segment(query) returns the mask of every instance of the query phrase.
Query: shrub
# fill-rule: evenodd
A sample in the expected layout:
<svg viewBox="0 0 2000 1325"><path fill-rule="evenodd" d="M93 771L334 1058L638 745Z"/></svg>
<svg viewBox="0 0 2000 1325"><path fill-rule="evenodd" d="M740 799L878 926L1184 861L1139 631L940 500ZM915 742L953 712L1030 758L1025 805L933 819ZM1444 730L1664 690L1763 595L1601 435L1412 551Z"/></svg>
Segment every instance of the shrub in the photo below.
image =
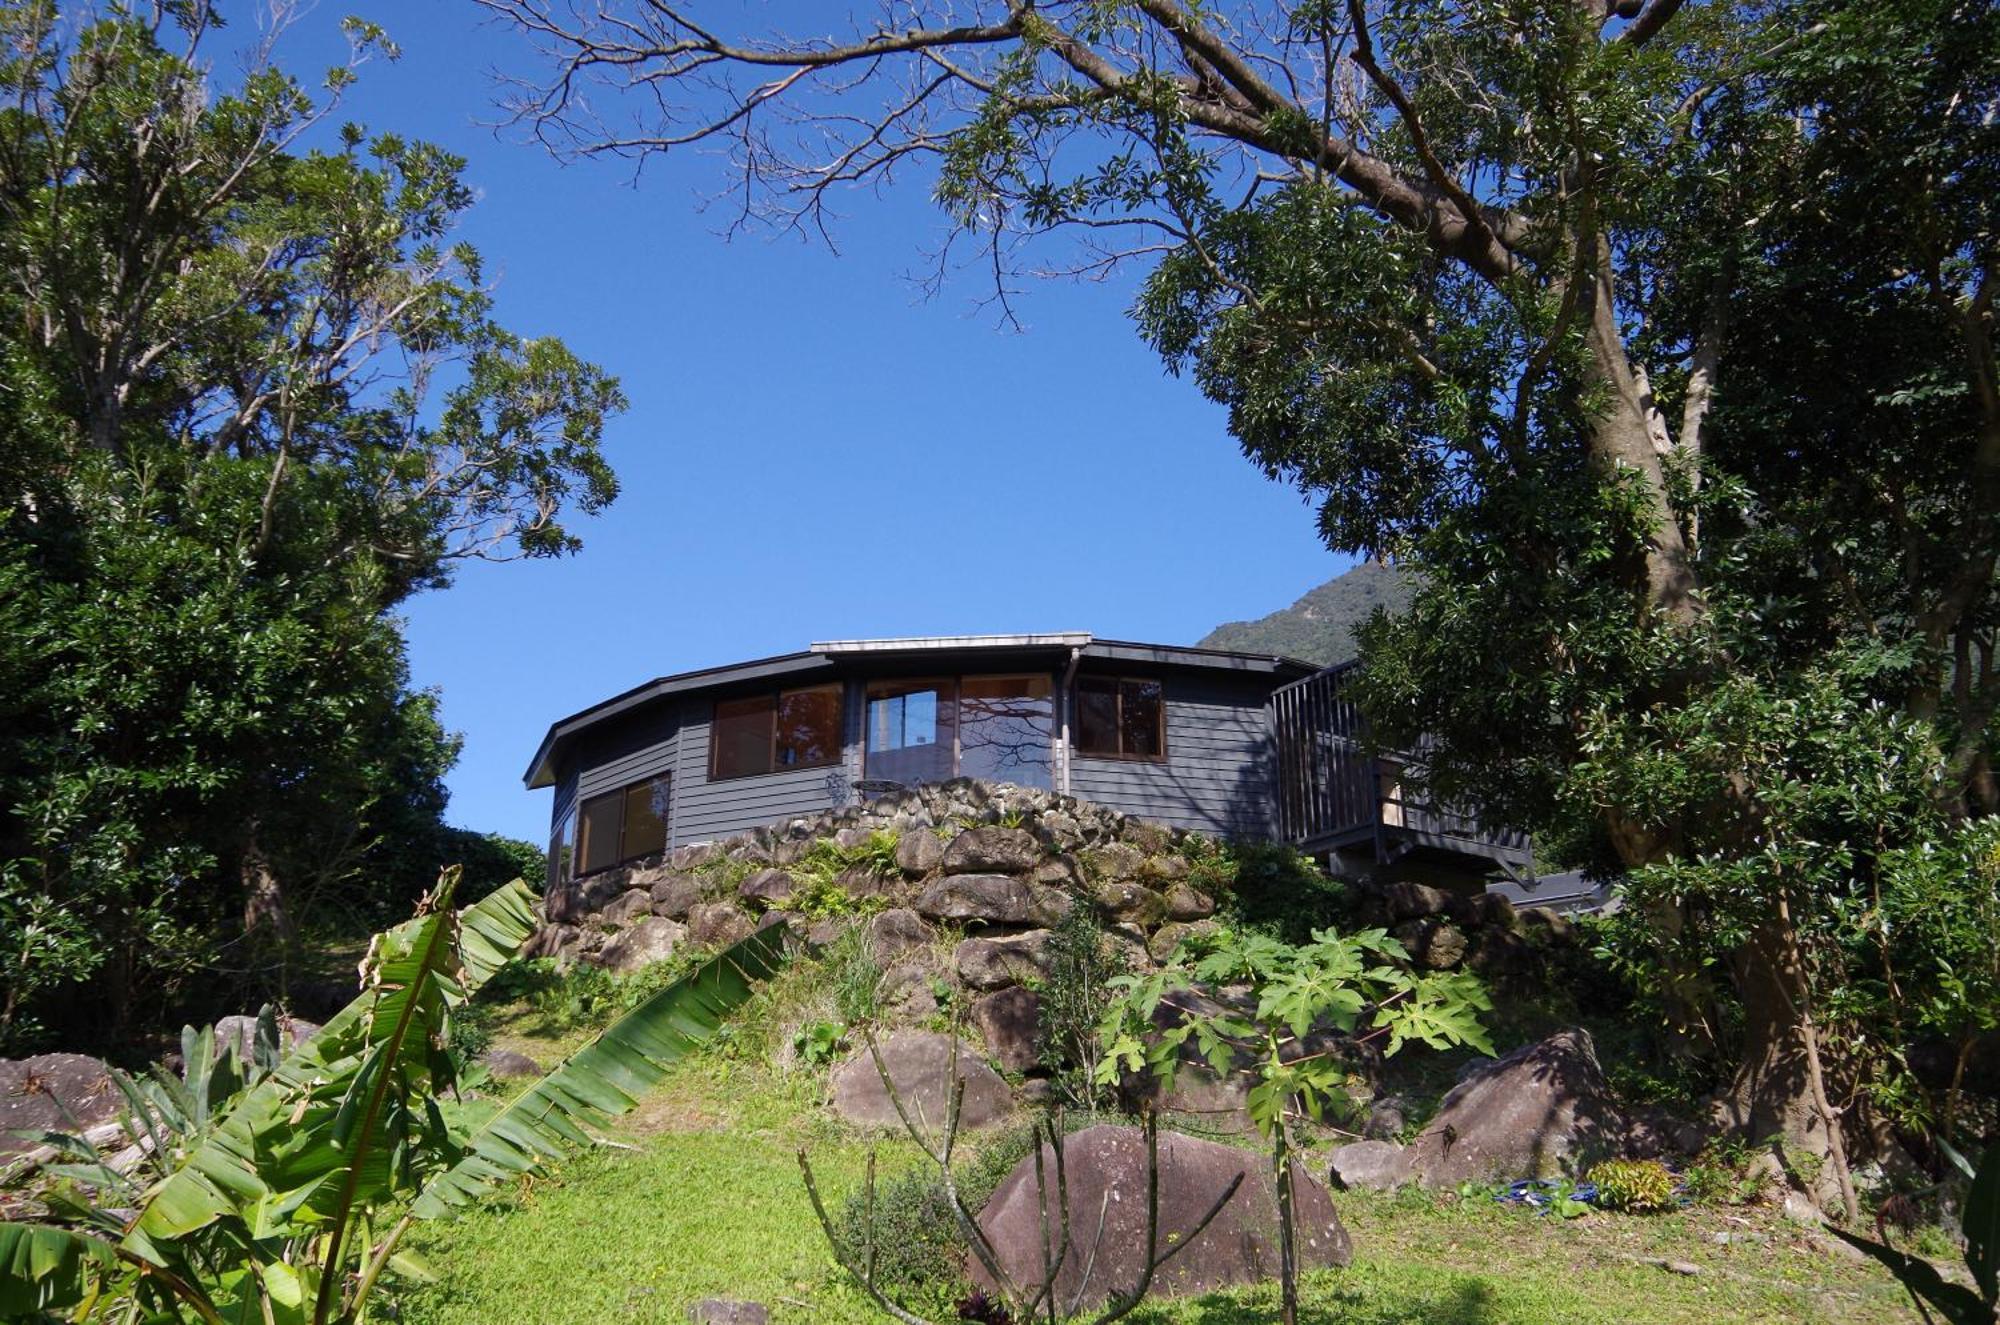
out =
<svg viewBox="0 0 2000 1325"><path fill-rule="evenodd" d="M895 832L878 830L853 847L843 847L830 839L816 840L788 870L797 885L788 907L814 920L879 911L886 903L880 896L855 897L838 881L842 875L857 868L881 878L894 870L899 837Z"/></svg>
<svg viewBox="0 0 2000 1325"><path fill-rule="evenodd" d="M1123 953L1105 941L1104 931L1088 907L1077 906L1053 927L1048 949L1048 973L1040 985L1040 1025L1037 1050L1041 1065L1050 1070L1057 1097L1068 1105L1087 1109L1098 1106L1108 1090L1091 1079L1099 1053L1098 1027L1114 995L1110 982L1128 971Z"/></svg>
<svg viewBox="0 0 2000 1325"><path fill-rule="evenodd" d="M837 1022L821 1020L803 1025L794 1037L793 1047L799 1061L810 1066L821 1066L831 1063L840 1053L846 1042L846 1026Z"/></svg>
<svg viewBox="0 0 2000 1325"><path fill-rule="evenodd" d="M1243 927L1264 930L1295 944L1309 941L1314 930L1335 926L1346 918L1346 890L1308 858L1283 845L1254 841L1226 842L1193 833L1182 842L1181 851L1192 867L1188 882L1215 898L1220 909Z"/></svg>
<svg viewBox="0 0 2000 1325"><path fill-rule="evenodd" d="M1671 1170L1658 1160L1613 1159L1594 1165L1586 1179L1597 1187L1597 1203L1604 1208L1631 1213L1657 1212L1672 1208L1678 1182Z"/></svg>

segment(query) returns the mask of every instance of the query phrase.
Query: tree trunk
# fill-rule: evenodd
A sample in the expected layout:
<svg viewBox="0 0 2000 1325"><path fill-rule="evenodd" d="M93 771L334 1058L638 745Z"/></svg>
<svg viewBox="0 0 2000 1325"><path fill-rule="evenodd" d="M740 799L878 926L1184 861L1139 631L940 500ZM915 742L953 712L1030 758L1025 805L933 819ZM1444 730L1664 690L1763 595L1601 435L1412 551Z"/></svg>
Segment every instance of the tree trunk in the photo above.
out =
<svg viewBox="0 0 2000 1325"><path fill-rule="evenodd" d="M1731 962L1745 1014L1745 1036L1734 1081L1715 1102L1715 1121L1770 1151L1771 1158L1819 1205L1838 1199L1851 1221L1858 1216L1841 1125L1828 1096L1805 959L1785 904L1779 901L1775 914L1755 929Z"/></svg>
<svg viewBox="0 0 2000 1325"><path fill-rule="evenodd" d="M245 895L243 926L253 960L275 975L277 991L282 995L287 989L287 964L293 941L293 926L283 885L254 837L244 846L239 869Z"/></svg>

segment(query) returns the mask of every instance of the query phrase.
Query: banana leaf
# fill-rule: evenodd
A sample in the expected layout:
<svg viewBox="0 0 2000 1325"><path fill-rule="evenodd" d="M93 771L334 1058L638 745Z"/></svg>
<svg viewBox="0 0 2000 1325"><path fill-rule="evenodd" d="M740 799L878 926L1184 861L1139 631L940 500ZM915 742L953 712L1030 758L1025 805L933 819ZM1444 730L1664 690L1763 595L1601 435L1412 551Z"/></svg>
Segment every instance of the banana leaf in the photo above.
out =
<svg viewBox="0 0 2000 1325"><path fill-rule="evenodd" d="M50 1225L0 1222L0 1319L21 1319L42 1311L65 1307L84 1301L106 1277L120 1269L116 1247L106 1239Z"/></svg>
<svg viewBox="0 0 2000 1325"><path fill-rule="evenodd" d="M435 1123L435 1110L415 1118L402 1105L407 1074L444 1069L435 1035L443 1009L469 997L523 945L534 930L533 894L516 879L458 915L448 910L455 870L431 897L429 912L377 937L370 950L370 988L329 1020L316 1038L292 1050L272 1072L238 1098L197 1151L149 1193L121 1246L154 1265L169 1264L168 1245L226 1216L240 1217L253 1239L277 1234L305 1207L327 1214L393 1182L397 1165L408 1161L408 1147L375 1143Z"/></svg>
<svg viewBox="0 0 2000 1325"><path fill-rule="evenodd" d="M1985 1303L1990 1307L2000 1301L2000 1141L1995 1141L1986 1151L1977 1169L1965 1202L1962 1224L1966 1243L1965 1259Z"/></svg>
<svg viewBox="0 0 2000 1325"><path fill-rule="evenodd" d="M663 1078L671 1065L715 1036L728 1016L750 998L756 981L768 978L789 962L793 941L786 927L775 924L737 943L639 1005L510 1103L469 1139L463 1159L428 1182L410 1209L414 1219L447 1219L481 1199L498 1185L530 1170L544 1158L560 1158L566 1145L587 1144L586 1123L629 1111L643 1092Z"/></svg>

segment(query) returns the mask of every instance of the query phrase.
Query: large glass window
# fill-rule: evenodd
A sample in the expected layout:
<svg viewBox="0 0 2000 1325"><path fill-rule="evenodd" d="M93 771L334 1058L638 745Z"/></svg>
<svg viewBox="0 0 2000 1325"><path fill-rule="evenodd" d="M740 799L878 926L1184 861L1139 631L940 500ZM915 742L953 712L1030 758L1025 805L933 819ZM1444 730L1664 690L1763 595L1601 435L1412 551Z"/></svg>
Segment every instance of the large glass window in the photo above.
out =
<svg viewBox="0 0 2000 1325"><path fill-rule="evenodd" d="M865 777L914 785L945 780L953 776L957 687L951 680L915 680L871 683L867 689Z"/></svg>
<svg viewBox="0 0 2000 1325"><path fill-rule="evenodd" d="M550 877L554 883L566 883L574 877L577 813L573 804L559 822L552 840L550 854Z"/></svg>
<svg viewBox="0 0 2000 1325"><path fill-rule="evenodd" d="M584 800L579 813L565 821L576 824L575 862L577 874L587 874L665 850L670 796L670 779L664 775ZM563 849L559 833L558 850Z"/></svg>
<svg viewBox="0 0 2000 1325"><path fill-rule="evenodd" d="M836 764L841 754L842 687L837 684L717 701L711 728L711 778L722 779Z"/></svg>
<svg viewBox="0 0 2000 1325"><path fill-rule="evenodd" d="M959 685L959 775L1044 789L1052 785L1052 743L1054 724L1051 678L1047 674L1009 677L967 677Z"/></svg>
<svg viewBox="0 0 2000 1325"><path fill-rule="evenodd" d="M1078 753L1090 756L1158 760L1166 758L1165 704L1163 683L1155 679L1081 676L1075 681L1074 738Z"/></svg>

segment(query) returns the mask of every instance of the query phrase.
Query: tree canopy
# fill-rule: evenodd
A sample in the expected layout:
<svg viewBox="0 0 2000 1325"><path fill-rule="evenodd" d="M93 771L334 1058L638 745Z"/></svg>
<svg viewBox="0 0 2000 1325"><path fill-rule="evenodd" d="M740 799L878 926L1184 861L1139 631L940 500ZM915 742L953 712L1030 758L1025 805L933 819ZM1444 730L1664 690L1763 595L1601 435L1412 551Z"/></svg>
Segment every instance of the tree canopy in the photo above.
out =
<svg viewBox="0 0 2000 1325"><path fill-rule="evenodd" d="M571 521L612 501L618 486L598 447L605 421L624 404L617 382L552 339L524 338L496 322L479 255L451 233L472 199L459 159L429 144L336 121L339 98L364 60L395 55L384 32L350 20L351 59L311 90L272 58L287 9L227 83L208 71L226 29L207 4L165 5L149 16L36 3L6 8L0 141L0 754L0 932L12 949L0 967L0 1042L25 1042L52 1028L114 1034L143 993L156 1012L184 992L212 999L283 984L287 935L316 900L407 903L442 863L413 857L444 843L442 778L458 747L437 721L435 696L411 692L394 606L445 582L464 559L560 556L578 545Z"/></svg>

